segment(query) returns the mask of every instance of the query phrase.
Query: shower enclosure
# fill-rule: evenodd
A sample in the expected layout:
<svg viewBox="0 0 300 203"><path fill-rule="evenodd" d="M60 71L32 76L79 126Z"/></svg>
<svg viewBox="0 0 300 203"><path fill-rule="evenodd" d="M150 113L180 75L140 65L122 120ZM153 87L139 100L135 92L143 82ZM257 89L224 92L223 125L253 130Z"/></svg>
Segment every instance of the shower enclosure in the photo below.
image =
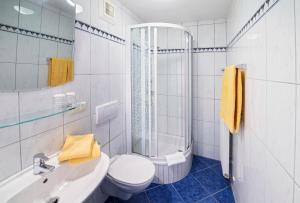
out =
<svg viewBox="0 0 300 203"><path fill-rule="evenodd" d="M158 175L155 182L166 183L173 182L184 177L186 172L190 169L192 141L191 134L191 88L192 54L192 36L183 26L164 23L148 23L131 26L131 128L132 152L146 156L151 158L158 169L167 165L165 156L173 154L179 151L184 153L188 161L185 165L179 163L178 167L184 167L182 175L176 174L177 178L164 181L165 178ZM173 173L170 167L162 170L168 170L168 173Z"/></svg>

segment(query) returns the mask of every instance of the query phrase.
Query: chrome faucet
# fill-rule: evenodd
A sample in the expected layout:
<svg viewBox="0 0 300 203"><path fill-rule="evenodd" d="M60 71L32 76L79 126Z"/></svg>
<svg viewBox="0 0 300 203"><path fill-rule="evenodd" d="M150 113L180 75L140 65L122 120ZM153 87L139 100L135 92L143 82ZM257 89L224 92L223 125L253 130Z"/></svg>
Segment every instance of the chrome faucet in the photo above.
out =
<svg viewBox="0 0 300 203"><path fill-rule="evenodd" d="M56 167L49 165L48 165L44 162L50 159L43 153L38 153L33 156L33 174L36 175L46 173L51 171Z"/></svg>

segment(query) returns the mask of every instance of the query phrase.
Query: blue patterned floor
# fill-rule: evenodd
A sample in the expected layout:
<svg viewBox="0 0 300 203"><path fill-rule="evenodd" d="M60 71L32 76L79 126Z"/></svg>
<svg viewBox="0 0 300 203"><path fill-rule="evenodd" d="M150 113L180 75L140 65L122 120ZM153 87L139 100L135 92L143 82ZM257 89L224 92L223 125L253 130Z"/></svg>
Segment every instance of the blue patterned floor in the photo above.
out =
<svg viewBox="0 0 300 203"><path fill-rule="evenodd" d="M123 202L134 203L235 203L232 191L229 183L222 175L220 162L215 160L210 159L198 156L193 156L193 164L190 172L187 177L175 183L162 185L152 183L146 190L139 194L135 195L127 201L123 201L113 197L109 197L105 203L119 203Z"/></svg>

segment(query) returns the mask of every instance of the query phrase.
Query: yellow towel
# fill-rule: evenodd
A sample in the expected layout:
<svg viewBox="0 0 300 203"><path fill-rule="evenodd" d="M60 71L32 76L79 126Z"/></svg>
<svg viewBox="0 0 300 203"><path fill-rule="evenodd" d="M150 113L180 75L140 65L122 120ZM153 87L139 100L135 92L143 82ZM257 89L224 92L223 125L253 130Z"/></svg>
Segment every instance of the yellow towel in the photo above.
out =
<svg viewBox="0 0 300 203"><path fill-rule="evenodd" d="M223 82L222 81L222 86L221 107L220 116L229 129L231 133L238 133L240 129L240 125L242 112L243 108L244 80L244 71L240 69L238 69L234 66L230 66L226 68L225 67Z"/></svg>
<svg viewBox="0 0 300 203"><path fill-rule="evenodd" d="M82 158L91 157L92 151L92 147L94 143L94 139L93 134L86 134L88 135L67 136L64 146L58 157L58 159L60 162L68 160Z"/></svg>
<svg viewBox="0 0 300 203"><path fill-rule="evenodd" d="M71 165L75 165L80 164L87 161L94 160L100 157L101 153L100 155L100 147L96 141L94 141L92 148L92 152L90 157L82 158L72 159L67 162L71 164Z"/></svg>
<svg viewBox="0 0 300 203"><path fill-rule="evenodd" d="M48 85L51 87L61 85L69 81L72 81L74 77L74 64L72 59L56 58L51 58L48 65Z"/></svg>
<svg viewBox="0 0 300 203"><path fill-rule="evenodd" d="M67 76L66 81L69 82L74 80L74 63L72 59L68 59L67 62Z"/></svg>

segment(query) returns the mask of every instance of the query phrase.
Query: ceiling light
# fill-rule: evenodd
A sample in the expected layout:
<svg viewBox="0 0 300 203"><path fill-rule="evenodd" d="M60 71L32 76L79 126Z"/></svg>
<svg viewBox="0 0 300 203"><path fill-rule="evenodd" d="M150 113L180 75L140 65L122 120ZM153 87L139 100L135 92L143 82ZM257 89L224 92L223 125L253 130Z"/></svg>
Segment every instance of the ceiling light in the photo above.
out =
<svg viewBox="0 0 300 203"><path fill-rule="evenodd" d="M76 5L76 14L83 12L83 9L81 5L77 4Z"/></svg>
<svg viewBox="0 0 300 203"><path fill-rule="evenodd" d="M16 5L12 7L14 8L14 9L21 14L26 15L30 15L34 14L34 11L30 9Z"/></svg>
<svg viewBox="0 0 300 203"><path fill-rule="evenodd" d="M76 14L83 12L83 7L81 5L77 4L76 4L71 0L66 0L67 3L73 7L77 6L76 7Z"/></svg>
<svg viewBox="0 0 300 203"><path fill-rule="evenodd" d="M73 7L75 7L75 3L71 0L66 0L68 4L72 6Z"/></svg>

